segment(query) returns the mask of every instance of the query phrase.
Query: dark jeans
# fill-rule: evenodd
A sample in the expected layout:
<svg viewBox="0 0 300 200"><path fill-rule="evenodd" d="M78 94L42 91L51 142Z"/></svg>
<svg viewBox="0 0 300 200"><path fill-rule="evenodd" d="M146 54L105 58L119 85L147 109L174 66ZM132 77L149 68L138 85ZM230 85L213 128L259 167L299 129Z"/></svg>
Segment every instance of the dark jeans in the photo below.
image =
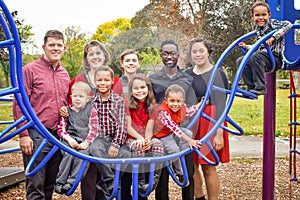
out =
<svg viewBox="0 0 300 200"><path fill-rule="evenodd" d="M35 175L26 178L26 199L39 199L52 200L52 196L54 188L56 177L59 169L59 165L62 158L61 151L57 150L55 154L51 158ZM44 139L35 129L30 128L28 130L30 137L33 141L33 154L37 149L38 147ZM49 152L54 145L48 142L42 151L37 157L31 169L32 170L42 161ZM26 168L32 156L28 156L23 153L23 157L24 167ZM57 137L56 131L52 134Z"/></svg>
<svg viewBox="0 0 300 200"><path fill-rule="evenodd" d="M193 178L194 170L194 166L193 153L194 152L190 153L185 156L185 160L187 168L189 181L189 185L186 187L182 188L182 200L194 200L194 182ZM158 185L157 186L155 192L155 199L158 200L169 200L169 195L168 197L169 190L168 186L169 182L169 175L168 171L166 167L164 167L161 174Z"/></svg>
<svg viewBox="0 0 300 200"><path fill-rule="evenodd" d="M121 183L121 200L132 200L131 190L132 180L132 173L128 172L124 172L122 176ZM147 197L143 197L139 195L138 196L138 200L145 200L149 199Z"/></svg>
<svg viewBox="0 0 300 200"><path fill-rule="evenodd" d="M108 158L108 150L110 147L112 143L110 139L108 138L103 138L97 137L94 141L90 146L89 151L92 156L100 158ZM103 182L106 182L114 179L114 171L110 164L95 163L95 164ZM121 158L129 158L131 157L131 153L127 147L125 146L120 146L118 156L116 157ZM126 168L128 164L123 164L121 168L121 171L125 171Z"/></svg>
<svg viewBox="0 0 300 200"><path fill-rule="evenodd" d="M81 181L81 192L82 200L106 200L106 199L102 191L103 190L100 190L96 189L96 185L100 180L100 176L97 170L95 163L90 163L89 169L88 170L85 176Z"/></svg>
<svg viewBox="0 0 300 200"><path fill-rule="evenodd" d="M265 89L266 82L265 81L264 73L270 71L272 68L271 60L270 59L268 53L264 51L259 51L261 52L257 52L253 53L246 64L244 69L242 73L242 77L244 81L244 82L247 86L247 90L255 89L258 90ZM282 64L282 56L276 53L273 53L275 61L275 70L277 70L281 68ZM243 57L239 57L236 62L237 66L239 66L241 62Z"/></svg>

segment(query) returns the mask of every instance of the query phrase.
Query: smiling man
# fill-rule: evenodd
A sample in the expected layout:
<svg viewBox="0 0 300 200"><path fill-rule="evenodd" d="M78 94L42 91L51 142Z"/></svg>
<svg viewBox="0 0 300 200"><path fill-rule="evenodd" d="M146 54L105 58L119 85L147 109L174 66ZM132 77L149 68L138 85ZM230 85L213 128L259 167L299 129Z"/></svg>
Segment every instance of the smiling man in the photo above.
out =
<svg viewBox="0 0 300 200"><path fill-rule="evenodd" d="M44 51L44 55L37 60L27 64L22 69L24 83L31 105L37 116L43 124L54 137L58 138L57 131L57 127L60 117L59 108L67 105L67 97L69 88L70 78L67 71L62 67L60 61L66 49L66 47L63 34L59 31L55 30L48 30L44 37L44 43L42 47ZM26 177L26 199L40 199L51 200L54 188L55 181L62 155L60 151L57 151L41 170L38 171L35 175ZM20 146L23 156L23 160L25 169L32 156L44 139L34 128L30 128L20 133ZM37 158L33 166L35 168L39 163L48 153L54 144L48 143L47 144ZM13 111L15 121L19 119L23 114L14 100ZM23 124L17 127L20 128Z"/></svg>

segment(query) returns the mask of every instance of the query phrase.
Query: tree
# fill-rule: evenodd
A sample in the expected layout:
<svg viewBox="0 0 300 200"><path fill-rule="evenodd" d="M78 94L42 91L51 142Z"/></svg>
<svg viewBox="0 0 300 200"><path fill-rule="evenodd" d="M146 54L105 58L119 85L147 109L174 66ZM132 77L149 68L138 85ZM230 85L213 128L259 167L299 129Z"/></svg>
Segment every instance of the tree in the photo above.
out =
<svg viewBox="0 0 300 200"><path fill-rule="evenodd" d="M32 42L32 36L34 35L31 31L32 27L28 25L23 24L23 20L20 20L17 15L18 13L19 12L15 11L11 13L11 14L14 19L17 29L18 29L21 45L24 45L28 44ZM0 51L0 60L1 58L0 64L3 74L3 81L1 80L2 78L0 77L0 86L3 87L7 87L10 85L9 76L10 71L9 60L9 53L7 49L5 48L1 48ZM1 25L0 32L0 41L4 41L7 39L2 26ZM0 9L1 15L5 16L2 10Z"/></svg>
<svg viewBox="0 0 300 200"><path fill-rule="evenodd" d="M97 28L96 32L92 37L92 39L97 40L105 45L110 45L111 42L113 37L123 32L127 31L131 29L131 26L130 19L124 18L118 18L117 20L109 22L107 22L101 25Z"/></svg>
<svg viewBox="0 0 300 200"><path fill-rule="evenodd" d="M70 26L72 27L67 27L64 31L65 38L67 49L62 59L62 63L64 67L68 72L70 76L70 78L72 78L77 75L80 70L82 65L83 53L84 47L88 40L87 38L86 40L86 34L81 32L81 28L80 27Z"/></svg>

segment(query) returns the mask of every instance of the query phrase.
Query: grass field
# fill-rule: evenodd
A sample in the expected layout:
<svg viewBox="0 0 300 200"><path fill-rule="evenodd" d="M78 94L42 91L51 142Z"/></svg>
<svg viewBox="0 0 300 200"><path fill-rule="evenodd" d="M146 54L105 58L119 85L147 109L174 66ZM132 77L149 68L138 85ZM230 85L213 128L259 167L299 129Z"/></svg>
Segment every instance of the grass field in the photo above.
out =
<svg viewBox="0 0 300 200"><path fill-rule="evenodd" d="M263 119L264 97L260 95L257 100L252 100L241 98L236 97L230 110L229 115L239 126L243 128L245 135L255 135L263 133ZM276 136L289 136L289 125L288 127L289 119L289 89L277 89L276 104ZM9 121L13 120L11 106L11 102L0 102L0 121ZM0 131L2 131L7 125L0 125ZM300 117L300 111L299 114Z"/></svg>
<svg viewBox="0 0 300 200"><path fill-rule="evenodd" d="M263 122L264 110L264 96L259 96L258 100L252 100L241 98L235 98L232 106L230 110L229 115L238 125L242 127L246 135L255 135L263 133L263 126L264 120ZM290 109L289 100L288 95L289 97L289 89L277 89L276 94L276 136L289 136L289 125L288 127L289 121ZM300 112L299 115L300 117Z"/></svg>

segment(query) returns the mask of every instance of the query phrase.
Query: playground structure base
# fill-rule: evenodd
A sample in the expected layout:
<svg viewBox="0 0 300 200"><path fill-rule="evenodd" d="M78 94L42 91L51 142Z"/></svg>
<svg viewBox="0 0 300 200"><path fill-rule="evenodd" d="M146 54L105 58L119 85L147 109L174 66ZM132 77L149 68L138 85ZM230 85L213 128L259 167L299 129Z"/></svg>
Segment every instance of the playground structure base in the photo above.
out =
<svg viewBox="0 0 300 200"><path fill-rule="evenodd" d="M23 181L25 180L24 169L22 168L4 167L5 168L0 168L0 189L5 188Z"/></svg>

